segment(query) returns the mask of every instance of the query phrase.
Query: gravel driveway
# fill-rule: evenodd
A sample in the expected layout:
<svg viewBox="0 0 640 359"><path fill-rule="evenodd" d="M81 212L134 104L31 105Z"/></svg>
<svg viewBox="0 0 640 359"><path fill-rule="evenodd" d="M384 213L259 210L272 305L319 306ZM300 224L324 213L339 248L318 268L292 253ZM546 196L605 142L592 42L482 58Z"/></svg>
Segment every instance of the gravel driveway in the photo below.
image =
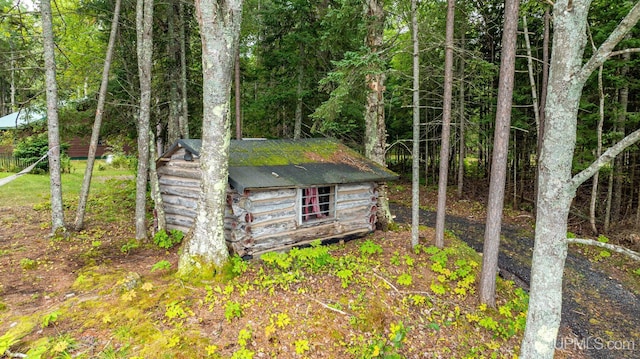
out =
<svg viewBox="0 0 640 359"><path fill-rule="evenodd" d="M563 346L577 348L588 357L596 359L615 358L640 358L640 297L629 290L621 283L598 269L593 267L588 259L575 251L570 251L565 265L562 324L571 331L573 335L560 334L557 343L559 348ZM503 224L498 263L502 276L512 280L525 289L529 287L531 257L533 248L533 239L525 236L520 229ZM481 222L447 215L445 228L452 231L461 239L478 252L482 251L485 225ZM399 223L411 223L411 208L393 203L390 208ZM420 210L420 224L435 227L435 212Z"/></svg>

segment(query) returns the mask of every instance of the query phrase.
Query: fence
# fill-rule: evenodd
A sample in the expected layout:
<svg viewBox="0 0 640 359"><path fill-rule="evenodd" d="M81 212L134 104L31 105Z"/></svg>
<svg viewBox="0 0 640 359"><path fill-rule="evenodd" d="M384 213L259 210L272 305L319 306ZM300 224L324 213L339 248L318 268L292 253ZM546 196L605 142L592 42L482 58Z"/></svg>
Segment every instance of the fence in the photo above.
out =
<svg viewBox="0 0 640 359"><path fill-rule="evenodd" d="M16 158L11 155L5 154L0 154L0 172L18 172L32 164L35 161L32 159Z"/></svg>

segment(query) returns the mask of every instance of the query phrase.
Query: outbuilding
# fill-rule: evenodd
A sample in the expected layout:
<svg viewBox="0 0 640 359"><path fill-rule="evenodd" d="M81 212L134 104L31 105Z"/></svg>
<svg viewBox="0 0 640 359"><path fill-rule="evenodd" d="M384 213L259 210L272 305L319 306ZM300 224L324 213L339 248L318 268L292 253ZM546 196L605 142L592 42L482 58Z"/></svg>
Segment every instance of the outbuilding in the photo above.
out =
<svg viewBox="0 0 640 359"><path fill-rule="evenodd" d="M268 251L285 249L317 240L322 241L362 236L375 230L378 193L377 188L380 183L397 179L397 175L386 168L367 159L337 140L323 138L295 140L231 140L225 223L225 238L230 249L241 256L254 256ZM196 215L198 198L201 190L200 157L201 140L188 139L178 141L157 160L157 168L168 229L176 229L186 232L192 227Z"/></svg>

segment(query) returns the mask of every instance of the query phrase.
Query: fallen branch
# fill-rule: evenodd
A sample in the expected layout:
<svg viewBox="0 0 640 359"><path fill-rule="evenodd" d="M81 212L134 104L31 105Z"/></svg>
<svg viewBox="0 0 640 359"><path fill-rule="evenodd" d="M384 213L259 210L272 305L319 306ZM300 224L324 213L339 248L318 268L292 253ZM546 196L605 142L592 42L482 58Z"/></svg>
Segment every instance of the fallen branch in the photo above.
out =
<svg viewBox="0 0 640 359"><path fill-rule="evenodd" d="M8 350L6 350L6 353L8 357L13 358L26 358L27 356L27 355L22 353L12 352Z"/></svg>
<svg viewBox="0 0 640 359"><path fill-rule="evenodd" d="M571 238L567 238L567 243L575 243L596 246L608 249L613 251L619 253L626 255L637 261L640 261L640 254L634 251L624 247L607 243L596 241L598 240L589 239Z"/></svg>
<svg viewBox="0 0 640 359"><path fill-rule="evenodd" d="M350 314L338 309L332 307L314 298L310 297L307 297L310 299L316 302L322 306L328 309L344 315L350 316Z"/></svg>

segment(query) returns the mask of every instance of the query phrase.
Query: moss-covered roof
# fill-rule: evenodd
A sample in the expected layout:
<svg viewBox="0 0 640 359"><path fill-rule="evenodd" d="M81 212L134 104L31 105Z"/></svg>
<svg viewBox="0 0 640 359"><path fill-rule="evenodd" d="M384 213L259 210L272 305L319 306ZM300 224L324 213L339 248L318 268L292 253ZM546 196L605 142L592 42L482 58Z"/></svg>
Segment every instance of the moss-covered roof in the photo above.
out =
<svg viewBox="0 0 640 359"><path fill-rule="evenodd" d="M290 187L331 184L396 180L398 176L384 167L373 162L336 140L323 138L296 140L232 140L230 145L229 174L230 183L237 189L275 187ZM201 141L196 139L180 140L168 151L162 157L166 158L180 148L184 148L196 157L200 155Z"/></svg>

